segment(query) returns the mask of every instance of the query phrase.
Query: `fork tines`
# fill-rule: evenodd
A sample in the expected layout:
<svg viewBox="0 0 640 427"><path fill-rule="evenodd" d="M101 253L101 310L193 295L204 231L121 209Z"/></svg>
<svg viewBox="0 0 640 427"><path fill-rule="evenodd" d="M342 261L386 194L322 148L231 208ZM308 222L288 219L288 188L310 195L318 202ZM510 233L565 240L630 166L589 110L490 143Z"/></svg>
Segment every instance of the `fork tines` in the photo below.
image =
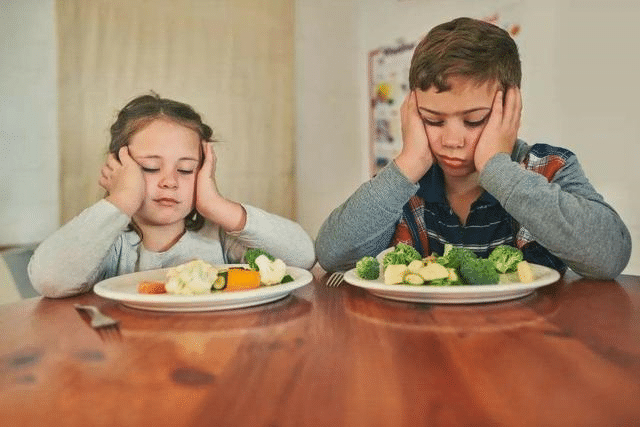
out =
<svg viewBox="0 0 640 427"><path fill-rule="evenodd" d="M88 314L91 320L90 323L91 327L97 331L101 338L106 341L117 340L121 339L121 336L119 328L119 321L103 314L95 306L75 304L74 307L78 310L80 310Z"/></svg>
<svg viewBox="0 0 640 427"><path fill-rule="evenodd" d="M333 272L327 281L326 286L329 287L338 287L343 282L344 278L344 273L342 272Z"/></svg>

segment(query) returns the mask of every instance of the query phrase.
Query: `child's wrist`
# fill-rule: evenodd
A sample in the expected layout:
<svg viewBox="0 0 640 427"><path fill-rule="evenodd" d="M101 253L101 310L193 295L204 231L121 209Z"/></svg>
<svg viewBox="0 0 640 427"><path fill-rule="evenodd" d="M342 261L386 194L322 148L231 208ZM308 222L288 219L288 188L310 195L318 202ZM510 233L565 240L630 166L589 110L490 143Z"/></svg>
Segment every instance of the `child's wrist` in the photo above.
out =
<svg viewBox="0 0 640 427"><path fill-rule="evenodd" d="M126 201L126 198L119 197L117 194L111 194L104 198L116 207L125 214L130 217L132 217L138 209L138 206L132 203Z"/></svg>
<svg viewBox="0 0 640 427"><path fill-rule="evenodd" d="M427 172L431 165L428 160L420 160L413 156L406 155L402 153L394 159L395 163L398 168L408 180L414 184L418 182L422 177Z"/></svg>

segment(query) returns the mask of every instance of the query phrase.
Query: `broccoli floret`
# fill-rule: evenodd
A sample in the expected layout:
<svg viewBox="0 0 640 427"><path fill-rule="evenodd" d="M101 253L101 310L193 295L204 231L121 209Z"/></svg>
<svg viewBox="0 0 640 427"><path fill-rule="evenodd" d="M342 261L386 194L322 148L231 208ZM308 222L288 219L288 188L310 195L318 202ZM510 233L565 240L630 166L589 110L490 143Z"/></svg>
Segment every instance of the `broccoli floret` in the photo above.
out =
<svg viewBox="0 0 640 427"><path fill-rule="evenodd" d="M398 265L402 264L407 265L414 260L420 260L421 256L419 252L414 248L404 243L398 243L394 250L384 255L383 260L383 265L385 268L389 265Z"/></svg>
<svg viewBox="0 0 640 427"><path fill-rule="evenodd" d="M369 256L365 256L359 260L356 264L356 273L360 278L368 280L374 280L378 278L380 274L380 265L377 259L373 257Z"/></svg>
<svg viewBox="0 0 640 427"><path fill-rule="evenodd" d="M437 262L448 268L459 269L461 264L465 259L470 258L477 258L477 255L472 251L466 248L458 247L454 247L450 244L445 244L445 248L443 256L437 258Z"/></svg>
<svg viewBox="0 0 640 427"><path fill-rule="evenodd" d="M523 260L523 253L515 247L504 245L500 245L493 250L487 258L494 264L496 270L501 273L504 273L516 271L518 263Z"/></svg>
<svg viewBox="0 0 640 427"><path fill-rule="evenodd" d="M245 251L244 257L246 262L252 270L259 270L258 266L255 262L256 258L261 255L265 255L269 260L274 261L275 259L272 255L261 249L255 248L250 248Z"/></svg>
<svg viewBox="0 0 640 427"><path fill-rule="evenodd" d="M460 272L464 280L470 284L474 285L491 284L497 284L500 278L499 274L496 270L494 264L488 259L479 258L467 258L463 260L460 268Z"/></svg>

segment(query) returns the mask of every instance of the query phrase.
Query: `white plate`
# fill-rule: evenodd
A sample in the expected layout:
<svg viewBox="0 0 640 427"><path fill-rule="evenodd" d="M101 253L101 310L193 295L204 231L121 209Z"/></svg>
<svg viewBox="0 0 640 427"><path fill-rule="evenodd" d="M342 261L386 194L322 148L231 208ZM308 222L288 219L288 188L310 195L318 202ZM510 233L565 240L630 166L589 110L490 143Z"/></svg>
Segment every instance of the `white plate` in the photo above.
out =
<svg viewBox="0 0 640 427"><path fill-rule="evenodd" d="M428 285L385 285L382 276L375 280L365 280L358 277L354 269L347 271L344 276L345 280L352 285L367 289L370 293L383 298L404 301L424 303L440 303L459 304L493 302L520 298L533 293L536 289L553 283L560 279L560 275L557 271L547 267L535 264L530 264L534 275L534 281L529 283L522 283L515 279L515 274L509 274L501 275L501 283L489 285L432 286Z"/></svg>
<svg viewBox="0 0 640 427"><path fill-rule="evenodd" d="M294 290L312 282L312 276L309 271L294 267L287 267L287 274L291 275L294 281L283 284L260 287L255 289L235 291L224 291L201 295L149 294L141 294L137 292L137 284L143 280L158 281L165 281L167 269L150 270L113 277L97 283L94 287L94 292L102 297L118 301L124 305L134 308L156 311L171 311L178 312L223 310L254 306L282 299ZM239 264L215 266L219 268L239 266Z"/></svg>

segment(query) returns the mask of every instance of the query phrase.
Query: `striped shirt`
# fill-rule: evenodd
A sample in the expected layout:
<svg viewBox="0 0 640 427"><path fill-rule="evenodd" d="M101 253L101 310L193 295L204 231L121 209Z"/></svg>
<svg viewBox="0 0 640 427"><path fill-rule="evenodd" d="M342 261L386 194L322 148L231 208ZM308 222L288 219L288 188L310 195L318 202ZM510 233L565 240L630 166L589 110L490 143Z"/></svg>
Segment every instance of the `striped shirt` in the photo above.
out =
<svg viewBox="0 0 640 427"><path fill-rule="evenodd" d="M391 242L391 246L401 242L414 246L424 257L433 253L442 254L444 250L444 244L449 243L456 247L464 247L471 250L481 257L487 257L494 248L500 245L508 245L518 247L523 251L524 259L530 262L547 266L563 272L567 267L561 260L537 243L526 229L520 226L493 196L486 191L472 204L465 224L462 225L446 199L443 170L435 164L419 182L419 190L403 208L403 213ZM556 172L566 164L566 159L571 155L570 151L543 144L536 144L521 163L524 168L542 174L551 182Z"/></svg>

